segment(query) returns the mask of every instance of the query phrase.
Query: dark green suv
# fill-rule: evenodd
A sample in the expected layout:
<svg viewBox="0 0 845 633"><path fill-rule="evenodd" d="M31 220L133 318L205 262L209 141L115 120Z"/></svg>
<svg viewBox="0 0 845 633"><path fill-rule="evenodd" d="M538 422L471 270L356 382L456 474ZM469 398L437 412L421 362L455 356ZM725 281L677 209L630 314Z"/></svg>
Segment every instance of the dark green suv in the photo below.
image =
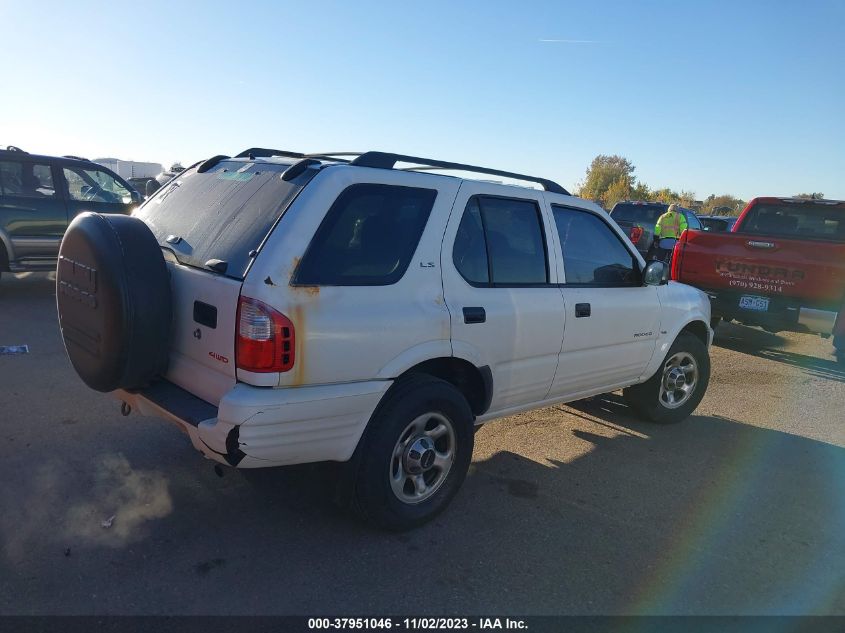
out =
<svg viewBox="0 0 845 633"><path fill-rule="evenodd" d="M54 270L61 240L70 220L83 211L92 211L104 213L129 213L143 198L124 180L109 170L93 162L75 157L53 157L30 154L15 147L0 150L0 272L12 272Z"/></svg>

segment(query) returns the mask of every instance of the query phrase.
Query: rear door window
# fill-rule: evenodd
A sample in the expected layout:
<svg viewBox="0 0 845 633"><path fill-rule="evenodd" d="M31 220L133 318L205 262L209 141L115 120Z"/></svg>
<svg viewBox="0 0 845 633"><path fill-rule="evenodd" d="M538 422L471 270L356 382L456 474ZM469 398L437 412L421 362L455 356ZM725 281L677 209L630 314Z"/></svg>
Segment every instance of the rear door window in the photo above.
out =
<svg viewBox="0 0 845 633"><path fill-rule="evenodd" d="M0 161L0 195L34 198L51 198L56 195L51 167L47 164L24 161Z"/></svg>
<svg viewBox="0 0 845 633"><path fill-rule="evenodd" d="M489 267L486 244L480 208L476 197L469 201L460 223L455 240L453 252L453 258L457 271L471 284L486 285L490 282Z"/></svg>
<svg viewBox="0 0 845 633"><path fill-rule="evenodd" d="M215 259L225 262L225 275L237 279L243 279L262 242L297 194L316 173L316 169L307 169L300 175L289 181L282 180L281 175L290 165L282 163L249 162L231 160L220 162L203 173L197 172L196 168L186 170L160 189L133 214L148 224L162 246L172 251L180 263L206 269L206 264Z"/></svg>
<svg viewBox="0 0 845 633"><path fill-rule="evenodd" d="M437 190L378 184L357 184L349 187L342 192L327 213L310 244L295 274L294 283L300 285L365 286L389 285L399 281L407 269L429 217L437 194Z"/></svg>
<svg viewBox="0 0 845 633"><path fill-rule="evenodd" d="M526 286L548 284L547 253L539 207L533 200L502 198L486 196L474 196L468 203L458 229L453 250L453 261L459 273L472 285L515 286Z"/></svg>

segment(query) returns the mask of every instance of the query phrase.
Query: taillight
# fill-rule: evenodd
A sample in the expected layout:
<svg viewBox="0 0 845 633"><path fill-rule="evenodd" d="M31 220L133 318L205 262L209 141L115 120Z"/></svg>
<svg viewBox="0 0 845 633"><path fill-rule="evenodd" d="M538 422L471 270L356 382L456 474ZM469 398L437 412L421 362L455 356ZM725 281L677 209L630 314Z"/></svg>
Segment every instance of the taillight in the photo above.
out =
<svg viewBox="0 0 845 633"><path fill-rule="evenodd" d="M670 268L670 278L676 281L680 281L683 245L686 241L687 233L685 230L680 239L676 241L673 251Z"/></svg>
<svg viewBox="0 0 845 633"><path fill-rule="evenodd" d="M632 243L637 244L641 238L643 234L643 228L639 226L634 226L631 230L630 235L630 239Z"/></svg>
<svg viewBox="0 0 845 633"><path fill-rule="evenodd" d="M236 340L236 366L240 369L257 373L286 372L293 367L295 359L295 336L293 324L286 316L257 300L241 296L238 305L238 330Z"/></svg>

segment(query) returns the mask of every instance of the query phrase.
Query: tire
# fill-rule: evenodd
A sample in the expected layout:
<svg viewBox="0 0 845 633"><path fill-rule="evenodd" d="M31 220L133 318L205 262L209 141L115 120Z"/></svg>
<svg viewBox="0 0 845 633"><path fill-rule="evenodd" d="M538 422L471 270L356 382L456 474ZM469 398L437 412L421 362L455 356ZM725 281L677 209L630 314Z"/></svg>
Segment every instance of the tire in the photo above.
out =
<svg viewBox="0 0 845 633"><path fill-rule="evenodd" d="M9 264L8 260L8 256L6 252L5 247L1 242L0 244L0 280L2 277L2 273L8 270L8 266Z"/></svg>
<svg viewBox="0 0 845 633"><path fill-rule="evenodd" d="M474 417L467 401L455 387L445 381L426 375L418 374L401 378L393 385L375 412L358 448L357 463L353 476L352 507L365 521L387 530L404 531L421 525L431 520L446 508L464 481L472 456L474 444ZM453 456L451 462L444 460L438 465L438 458L450 450ZM419 477L425 485L422 494L414 481ZM442 431L436 439L430 431ZM424 469L419 475L414 472L417 468Z"/></svg>
<svg viewBox="0 0 845 633"><path fill-rule="evenodd" d="M67 353L75 370L89 387L102 392L141 388L167 369L172 311L168 272L158 243L145 222L131 216L82 213L71 222L61 243L56 277L59 323Z"/></svg>
<svg viewBox="0 0 845 633"><path fill-rule="evenodd" d="M710 372L710 362L708 350L699 338L689 332L682 332L673 343L656 373L648 381L622 390L624 399L640 418L654 423L665 424L677 423L687 418L696 408L705 394L709 382ZM668 378L676 378L686 386L691 386L690 390L678 389L664 389L664 375ZM691 367L695 374L694 380L690 381L690 371L683 371L680 367ZM667 402L673 399L677 401L673 407ZM676 365L676 361L680 361L680 365Z"/></svg>
<svg viewBox="0 0 845 633"><path fill-rule="evenodd" d="M835 350L835 355L838 363L845 365L845 335L836 335L833 339L833 343Z"/></svg>

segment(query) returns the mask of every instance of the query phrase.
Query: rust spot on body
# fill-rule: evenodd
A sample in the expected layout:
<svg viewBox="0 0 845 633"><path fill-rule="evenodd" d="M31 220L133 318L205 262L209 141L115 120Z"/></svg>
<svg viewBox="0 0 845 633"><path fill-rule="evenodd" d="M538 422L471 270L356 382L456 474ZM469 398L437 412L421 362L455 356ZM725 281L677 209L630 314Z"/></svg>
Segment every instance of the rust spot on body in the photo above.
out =
<svg viewBox="0 0 845 633"><path fill-rule="evenodd" d="M290 286L295 292L303 294L309 297L319 296L320 291L320 286Z"/></svg>
<svg viewBox="0 0 845 633"><path fill-rule="evenodd" d="M295 360L293 369L290 376L290 386L300 386L306 383L306 371L305 342L307 335L306 321L303 306L299 305L293 305L290 311L290 317L294 324L296 336L295 343Z"/></svg>

